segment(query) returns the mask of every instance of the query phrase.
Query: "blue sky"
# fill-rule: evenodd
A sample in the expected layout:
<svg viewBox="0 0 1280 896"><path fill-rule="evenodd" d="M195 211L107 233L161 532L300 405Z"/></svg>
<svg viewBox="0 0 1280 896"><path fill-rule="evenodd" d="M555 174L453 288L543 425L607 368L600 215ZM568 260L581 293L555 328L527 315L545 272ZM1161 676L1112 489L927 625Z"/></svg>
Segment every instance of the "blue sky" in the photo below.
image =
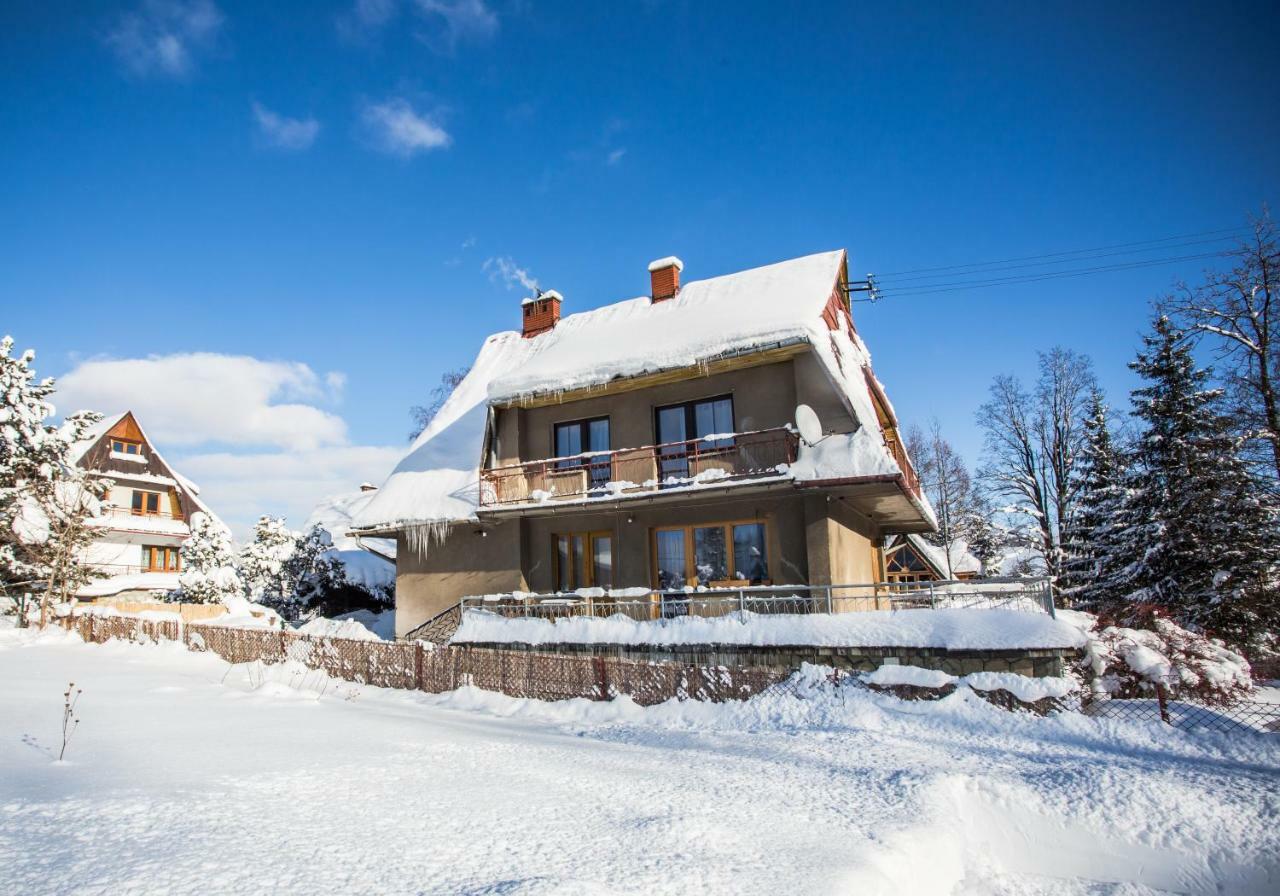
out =
<svg viewBox="0 0 1280 896"><path fill-rule="evenodd" d="M241 530L256 509L297 515L323 494L384 472L405 440L408 407L424 399L443 371L467 364L486 333L515 326L524 288L501 275L499 258L564 294L568 312L647 292L647 261L677 253L690 280L835 247L848 247L854 271L892 272L1118 244L1235 226L1278 194L1280 80L1274 50L1280 30L1270 4L1080 5L1056 13L1022 4L915 4L897 11L853 5L647 2L635 4L420 0L279 4L158 1L139 3L6 3L0 49L0 327L37 351L42 373L70 376L68 398L129 405ZM1123 404L1130 360L1152 298L1208 262L1195 261L1089 277L897 298L855 307L855 318L902 418L924 422L933 414L972 461L981 445L972 417L993 374L1031 372L1036 350L1058 343L1090 354L1114 400ZM160 419L187 395L197 414ZM162 366L119 365L156 355Z"/></svg>

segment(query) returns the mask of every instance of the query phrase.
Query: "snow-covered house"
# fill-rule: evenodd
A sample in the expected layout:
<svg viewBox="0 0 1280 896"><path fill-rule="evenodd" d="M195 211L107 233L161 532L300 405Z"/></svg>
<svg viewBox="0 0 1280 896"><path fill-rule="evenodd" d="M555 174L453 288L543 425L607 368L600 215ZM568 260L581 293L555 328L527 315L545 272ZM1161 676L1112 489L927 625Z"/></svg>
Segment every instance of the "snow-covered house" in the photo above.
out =
<svg viewBox="0 0 1280 896"><path fill-rule="evenodd" d="M103 418L72 451L75 462L92 475L113 481L100 515L88 521L97 531L97 537L87 550L83 561L103 575L77 592L82 601L109 596L143 597L177 588L182 546L190 535L191 515L200 511L222 525L200 498L198 487L173 469L158 452L130 411Z"/></svg>
<svg viewBox="0 0 1280 896"><path fill-rule="evenodd" d="M945 546L934 545L919 534L910 533L892 536L884 545L885 571L885 581L892 583L907 583L952 580L969 580L982 574L982 564L967 548L963 542L954 542Z"/></svg>
<svg viewBox="0 0 1280 896"><path fill-rule="evenodd" d="M931 531L936 522L903 445L896 417L851 317L846 254L842 249L680 285L681 261L671 257L650 264L650 294L562 317L563 297L547 291L522 304L522 330L489 336L470 371L386 482L354 519L355 533L397 539L397 632L402 635L470 595L518 591L644 588L660 603L664 593L734 584L840 584L884 581L883 542L890 534Z"/></svg>

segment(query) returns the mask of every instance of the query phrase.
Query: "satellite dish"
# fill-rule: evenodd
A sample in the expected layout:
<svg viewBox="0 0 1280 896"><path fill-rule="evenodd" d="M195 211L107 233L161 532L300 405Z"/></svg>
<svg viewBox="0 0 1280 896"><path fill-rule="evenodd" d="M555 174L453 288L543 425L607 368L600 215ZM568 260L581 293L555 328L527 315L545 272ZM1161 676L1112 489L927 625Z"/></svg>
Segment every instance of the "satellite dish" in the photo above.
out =
<svg viewBox="0 0 1280 896"><path fill-rule="evenodd" d="M805 404L799 404L795 410L795 418L796 426L803 441L811 446L823 439L823 430L818 416L811 407Z"/></svg>

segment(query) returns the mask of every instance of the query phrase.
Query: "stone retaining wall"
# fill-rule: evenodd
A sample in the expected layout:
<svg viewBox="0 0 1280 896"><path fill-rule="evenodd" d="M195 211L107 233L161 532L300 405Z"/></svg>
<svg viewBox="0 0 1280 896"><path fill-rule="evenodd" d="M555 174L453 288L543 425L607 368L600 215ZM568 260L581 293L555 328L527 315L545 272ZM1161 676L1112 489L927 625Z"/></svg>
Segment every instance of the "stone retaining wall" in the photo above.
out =
<svg viewBox="0 0 1280 896"><path fill-rule="evenodd" d="M895 647L823 647L801 646L701 645L660 646L603 644L566 644L468 643L454 646L578 655L615 656L631 660L781 669L795 669L805 662L854 671L873 671L883 665L909 665L938 670L958 676L984 671L1007 672L1036 677L1059 677L1075 651L1061 648L982 650L953 650L941 648Z"/></svg>

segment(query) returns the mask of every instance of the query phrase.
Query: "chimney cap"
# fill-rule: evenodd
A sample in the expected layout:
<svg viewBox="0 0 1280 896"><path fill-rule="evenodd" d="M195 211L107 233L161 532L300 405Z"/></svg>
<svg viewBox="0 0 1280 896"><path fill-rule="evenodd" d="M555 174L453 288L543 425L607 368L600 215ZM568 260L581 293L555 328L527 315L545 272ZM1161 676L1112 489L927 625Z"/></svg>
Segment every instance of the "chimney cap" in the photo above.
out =
<svg viewBox="0 0 1280 896"><path fill-rule="evenodd" d="M528 305L541 300L550 300L563 301L563 297L557 290L548 290L544 291L540 291L538 295L524 298L521 302L522 305Z"/></svg>
<svg viewBox="0 0 1280 896"><path fill-rule="evenodd" d="M674 256L669 256L649 262L648 269L650 273L670 267L675 267L677 271L682 271L684 266L682 260Z"/></svg>

